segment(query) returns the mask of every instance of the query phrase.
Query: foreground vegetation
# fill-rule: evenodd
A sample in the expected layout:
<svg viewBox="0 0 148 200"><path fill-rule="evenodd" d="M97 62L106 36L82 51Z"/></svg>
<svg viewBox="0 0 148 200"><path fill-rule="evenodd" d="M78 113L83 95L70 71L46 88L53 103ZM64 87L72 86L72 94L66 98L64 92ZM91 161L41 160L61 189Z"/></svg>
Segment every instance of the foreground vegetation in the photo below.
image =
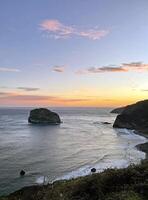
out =
<svg viewBox="0 0 148 200"><path fill-rule="evenodd" d="M132 166L125 169L108 169L101 173L75 179L67 181L58 181L51 185L37 186L33 186L24 188L6 197L1 197L0 200L148 200L148 161L143 161L140 165Z"/></svg>

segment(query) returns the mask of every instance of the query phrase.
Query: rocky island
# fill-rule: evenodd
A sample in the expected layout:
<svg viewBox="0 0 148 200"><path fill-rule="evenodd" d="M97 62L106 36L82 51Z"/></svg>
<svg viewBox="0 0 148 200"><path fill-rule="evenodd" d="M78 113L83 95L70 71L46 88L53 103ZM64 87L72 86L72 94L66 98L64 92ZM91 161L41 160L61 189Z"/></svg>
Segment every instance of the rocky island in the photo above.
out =
<svg viewBox="0 0 148 200"><path fill-rule="evenodd" d="M57 125L61 123L61 120L58 114L49 110L45 108L37 108L39 109L35 109L31 110L29 118L28 117L28 122L34 124L44 124L53 125Z"/></svg>

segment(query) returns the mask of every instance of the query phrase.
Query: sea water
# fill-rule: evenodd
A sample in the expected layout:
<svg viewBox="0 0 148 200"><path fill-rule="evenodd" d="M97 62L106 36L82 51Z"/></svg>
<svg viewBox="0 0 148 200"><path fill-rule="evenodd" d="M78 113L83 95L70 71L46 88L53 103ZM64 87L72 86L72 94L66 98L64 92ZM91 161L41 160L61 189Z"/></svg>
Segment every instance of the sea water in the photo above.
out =
<svg viewBox="0 0 148 200"><path fill-rule="evenodd" d="M23 187L35 184L41 184L44 182L52 182L56 180L74 178L87 175L91 173L91 168L96 168L97 172L102 171L107 168L122 168L134 163L138 163L145 158L145 154L134 147L138 144L146 142L144 137L134 134L134 132L126 129L113 129L112 125L117 115L109 113L111 109L105 108L52 108L51 110L56 111L60 116L63 122L61 125L52 126L34 125L28 124L28 116L31 108L1 108L0 111L0 195L7 194ZM23 169L26 173L25 177L20 177L19 172ZM108 122L112 124L103 124L103 122Z"/></svg>

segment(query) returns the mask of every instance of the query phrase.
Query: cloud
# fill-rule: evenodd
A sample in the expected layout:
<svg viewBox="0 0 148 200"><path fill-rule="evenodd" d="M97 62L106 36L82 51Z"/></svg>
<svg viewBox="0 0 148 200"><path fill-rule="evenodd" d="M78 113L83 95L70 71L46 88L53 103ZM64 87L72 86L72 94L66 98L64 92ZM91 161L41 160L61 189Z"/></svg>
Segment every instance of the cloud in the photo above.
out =
<svg viewBox="0 0 148 200"><path fill-rule="evenodd" d="M101 38L106 36L109 32L110 31L104 30L95 29L91 29L89 30L88 30L77 32L78 37L79 36L88 38L93 40L97 40L101 39Z"/></svg>
<svg viewBox="0 0 148 200"><path fill-rule="evenodd" d="M14 87L16 88L4 86L0 86L1 89L16 89L25 91L29 92L33 91L37 91L41 89L40 88L32 87ZM6 94L6 92L0 92L0 95L2 93Z"/></svg>
<svg viewBox="0 0 148 200"><path fill-rule="evenodd" d="M40 88L26 87L17 87L16 89L22 90L30 92L31 91L36 91L40 90Z"/></svg>
<svg viewBox="0 0 148 200"><path fill-rule="evenodd" d="M10 68L0 67L0 72L20 72L20 70L15 68Z"/></svg>
<svg viewBox="0 0 148 200"><path fill-rule="evenodd" d="M52 70L52 71L61 73L65 71L65 66L54 66Z"/></svg>
<svg viewBox="0 0 148 200"><path fill-rule="evenodd" d="M0 97L3 96L9 95L11 93L1 92L0 93Z"/></svg>
<svg viewBox="0 0 148 200"><path fill-rule="evenodd" d="M108 30L101 30L97 28L85 29L80 29L74 26L70 26L62 24L60 21L53 19L48 19L50 20L45 20L41 22L40 26L42 30L48 33L50 37L52 37L56 39L62 39L71 38L73 36L77 36L90 39L93 40L97 40L101 39L101 38L106 36L109 32Z"/></svg>
<svg viewBox="0 0 148 200"><path fill-rule="evenodd" d="M88 68L88 72L93 73L109 72L126 72L127 70L121 67L114 67L107 66L103 67L94 67Z"/></svg>
<svg viewBox="0 0 148 200"><path fill-rule="evenodd" d="M6 102L4 101L9 101L10 103L13 102L36 102L51 103L49 102L56 103L65 103L80 102L89 101L89 99L83 98L67 98L55 96L37 95L25 95L14 93L4 92L0 92L0 102L2 101Z"/></svg>
<svg viewBox="0 0 148 200"><path fill-rule="evenodd" d="M121 64L123 68L130 70L148 70L148 64L144 64L143 62L132 62L130 63L123 63Z"/></svg>
<svg viewBox="0 0 148 200"><path fill-rule="evenodd" d="M148 89L141 89L142 92L148 92Z"/></svg>
<svg viewBox="0 0 148 200"><path fill-rule="evenodd" d="M24 101L43 101L52 100L56 98L52 96L48 96L36 95L11 95L10 98L14 100L19 100L19 101L23 100Z"/></svg>
<svg viewBox="0 0 148 200"><path fill-rule="evenodd" d="M90 101L90 99L82 98L72 98L74 99L70 98L66 99L67 98L63 99L65 98L59 100L62 101L60 102L66 103L79 102Z"/></svg>
<svg viewBox="0 0 148 200"><path fill-rule="evenodd" d="M105 66L103 67L91 67L83 70L79 70L75 73L77 74L81 74L79 75L84 74L89 74L98 73L113 72L124 72L129 71L121 67L115 67L109 66Z"/></svg>
<svg viewBox="0 0 148 200"><path fill-rule="evenodd" d="M58 98L53 96L37 95L24 95L11 92L0 92L0 99L8 99L14 101L12 100L27 101L36 101L34 100L39 101L53 100Z"/></svg>
<svg viewBox="0 0 148 200"><path fill-rule="evenodd" d="M128 63L122 63L118 66L119 65L102 66L96 67L90 67L85 69L81 69L76 72L76 74L84 74L99 73L114 72L121 72L136 71L148 71L148 64L147 64L140 62L132 62Z"/></svg>

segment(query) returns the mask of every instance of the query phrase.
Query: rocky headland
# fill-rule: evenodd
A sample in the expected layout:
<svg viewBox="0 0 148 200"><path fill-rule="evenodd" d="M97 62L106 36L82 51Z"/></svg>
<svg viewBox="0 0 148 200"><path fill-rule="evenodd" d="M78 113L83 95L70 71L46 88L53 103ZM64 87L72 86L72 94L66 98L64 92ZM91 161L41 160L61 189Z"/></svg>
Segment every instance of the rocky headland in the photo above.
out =
<svg viewBox="0 0 148 200"><path fill-rule="evenodd" d="M142 100L144 101L140 101L134 104L129 105L123 108L125 109L120 113L122 114L117 115L116 119L113 125L114 128L123 128L130 129L134 130L135 133L143 136L147 138L148 138L148 100ZM148 157L148 142L145 142L147 143L137 145L137 148L142 151L146 153L146 160Z"/></svg>
<svg viewBox="0 0 148 200"><path fill-rule="evenodd" d="M113 125L114 128L124 128L136 130L136 131L141 132L145 134L148 134L148 100L143 100L145 101L140 101L134 104L126 106L122 113L117 116L115 121Z"/></svg>
<svg viewBox="0 0 148 200"><path fill-rule="evenodd" d="M118 114L122 113L125 108L126 107L119 107L114 109L109 113L113 113Z"/></svg>

